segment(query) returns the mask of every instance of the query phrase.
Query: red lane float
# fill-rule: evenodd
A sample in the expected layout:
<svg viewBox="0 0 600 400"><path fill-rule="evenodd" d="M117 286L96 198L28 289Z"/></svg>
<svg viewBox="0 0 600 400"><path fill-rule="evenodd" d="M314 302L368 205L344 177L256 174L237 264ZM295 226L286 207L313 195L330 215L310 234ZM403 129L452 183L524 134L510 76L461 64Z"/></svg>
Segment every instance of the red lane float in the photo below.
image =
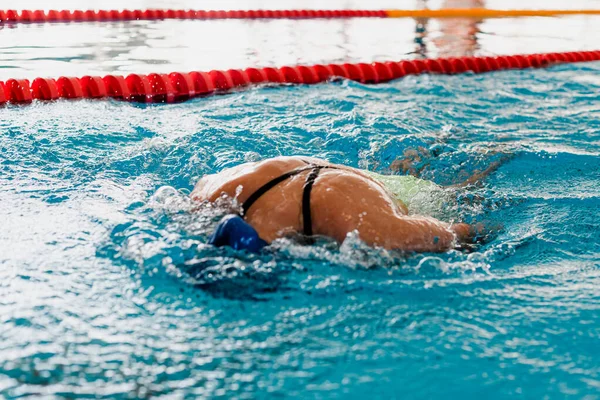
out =
<svg viewBox="0 0 600 400"><path fill-rule="evenodd" d="M88 98L102 98L107 96L107 90L104 81L101 77L97 76L85 76L80 79L83 95L83 97Z"/></svg>
<svg viewBox="0 0 600 400"><path fill-rule="evenodd" d="M6 94L6 88L4 82L1 82L0 80L0 106L8 101L8 98Z"/></svg>
<svg viewBox="0 0 600 400"><path fill-rule="evenodd" d="M31 82L25 79L10 79L5 82L0 82L0 103L28 103L35 99L39 100L72 99L84 98L95 99L108 97L127 101L149 103L170 103L183 101L194 97L218 93L223 93L256 84L266 83L285 84L313 84L326 81L335 77L339 77L369 84L385 82L408 75L427 73L440 74L481 73L509 69L538 68L553 64L562 63L594 61L600 60L600 51L584 51L577 52L481 57L445 58L420 60L408 60L397 62L352 63L306 66L286 66L278 68L249 68L242 70L232 69L224 71L216 70L208 72L195 71L189 73L173 72L169 74L155 73L146 75L132 74L125 77L119 75L72 77L61 77L55 80L50 78L36 78Z"/></svg>
<svg viewBox="0 0 600 400"><path fill-rule="evenodd" d="M131 96L131 90L128 86L126 81L124 77L119 75L106 75L103 79L106 89L107 96L118 99L129 101L136 101Z"/></svg>
<svg viewBox="0 0 600 400"><path fill-rule="evenodd" d="M146 10L73 10L45 10L0 10L0 23L86 22L101 21L107 22L112 21L180 19L212 20L217 19L292 19L341 18L386 18L391 17L386 10L228 10L176 10L150 9Z"/></svg>
<svg viewBox="0 0 600 400"><path fill-rule="evenodd" d="M7 95L7 100L16 103L28 103L32 101L32 94L29 82L29 80L25 79L10 79L5 82L6 93Z"/></svg>
<svg viewBox="0 0 600 400"><path fill-rule="evenodd" d="M503 10L483 8L444 8L442 9L379 10L228 10L177 10L171 9L125 10L73 10L51 10L47 11L37 10L0 10L0 23L80 22L95 21L155 20L166 19L276 19L355 18L474 18L481 19L485 18L548 17L571 15L600 15L600 9L570 9L566 10L536 9L532 10L524 9L515 9Z"/></svg>
<svg viewBox="0 0 600 400"><path fill-rule="evenodd" d="M31 87L32 95L32 99L45 100L55 100L59 98L59 94L58 87L55 80L50 78L37 78L33 80Z"/></svg>

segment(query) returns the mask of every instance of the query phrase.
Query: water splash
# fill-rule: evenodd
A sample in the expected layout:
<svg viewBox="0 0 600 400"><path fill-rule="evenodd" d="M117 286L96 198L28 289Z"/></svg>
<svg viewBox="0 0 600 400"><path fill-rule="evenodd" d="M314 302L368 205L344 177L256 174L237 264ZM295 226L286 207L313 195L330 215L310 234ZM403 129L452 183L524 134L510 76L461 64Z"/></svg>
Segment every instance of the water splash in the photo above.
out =
<svg viewBox="0 0 600 400"><path fill-rule="evenodd" d="M0 221L0 316L0 386L7 396L73 397L99 393L105 397L192 396L261 397L265 394L327 397L335 390L353 397L439 397L441 387L448 396L502 398L518 394L534 398L557 394L584 397L597 392L599 254L599 166L598 94L588 82L599 72L597 62L535 71L510 71L479 76L420 76L373 87L343 81L329 85L267 88L180 104L138 106L116 102L58 102L0 109L0 204ZM470 252L452 251L441 254L402 254L367 247L353 234L340 245L325 239L310 248L288 240L275 241L264 254L254 255L206 246L207 237L226 208L194 204L188 196L199 177L240 163L280 155L309 155L389 174L394 160L410 151L419 174L441 185L456 184L508 154L512 155L480 185L451 189L453 218L499 227L486 243Z"/></svg>

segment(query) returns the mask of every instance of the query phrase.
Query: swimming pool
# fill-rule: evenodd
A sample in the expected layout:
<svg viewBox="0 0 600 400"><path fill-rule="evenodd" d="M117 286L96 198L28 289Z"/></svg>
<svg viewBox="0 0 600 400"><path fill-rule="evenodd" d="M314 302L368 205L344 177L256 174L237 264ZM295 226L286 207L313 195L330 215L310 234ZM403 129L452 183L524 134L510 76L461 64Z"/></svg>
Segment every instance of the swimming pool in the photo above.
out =
<svg viewBox="0 0 600 400"><path fill-rule="evenodd" d="M471 55L493 56L506 54L596 50L600 30L595 16L572 16L559 18L488 19L480 21L458 20L433 20L416 22L412 19L391 19L361 18L341 20L225 20L203 21L178 20L89 23L21 24L0 26L3 40L0 44L0 79L95 75L164 73L219 69L331 63L391 61L425 57L457 57ZM199 7L194 1L123 1L54 0L51 7L58 9L181 8ZM202 7L217 9L324 8L320 1L277 0L245 1L212 1L203 1ZM336 1L327 2L327 8L390 9L401 7L394 0ZM595 0L551 1L527 1L528 8L596 8ZM403 8L440 7L454 2L415 0L401 3ZM489 8L520 8L524 5L515 0L495 0L482 3ZM18 6L27 9L44 9L50 7L46 2L35 0L20 0ZM7 3L3 8L16 8Z"/></svg>
<svg viewBox="0 0 600 400"><path fill-rule="evenodd" d="M111 101L62 101L0 108L0 317L0 392L6 397L20 396L134 398L166 396L360 398L503 397L597 398L599 386L600 286L600 185L600 62L557 66L545 69L456 76L412 76L376 87L343 81L327 85L263 88L172 105L140 105ZM421 146L435 150L422 175L441 184L449 184L497 159L496 150L513 155L479 188L459 193L457 214L468 221L483 221L503 227L494 239L473 253L402 255L367 248L352 237L339 247L325 241L312 248L281 242L273 252L258 256L205 246L213 216L193 213L187 196L198 177L240 163L279 155L308 154L353 166L382 171L404 150Z"/></svg>

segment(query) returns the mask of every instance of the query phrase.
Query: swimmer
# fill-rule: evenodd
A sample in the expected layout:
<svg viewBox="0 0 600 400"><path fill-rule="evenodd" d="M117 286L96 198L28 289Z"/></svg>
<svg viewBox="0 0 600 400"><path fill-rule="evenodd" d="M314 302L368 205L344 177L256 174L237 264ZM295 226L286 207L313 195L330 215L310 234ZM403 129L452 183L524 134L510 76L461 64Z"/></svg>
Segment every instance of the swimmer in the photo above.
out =
<svg viewBox="0 0 600 400"><path fill-rule="evenodd" d="M357 232L360 239L369 245L391 250L425 252L442 252L466 244L473 243L482 230L464 223L451 224L429 217L409 214L407 204L412 194L438 185L412 176L388 176L330 163L321 159L306 157L278 157L258 162L246 163L200 179L191 195L195 201L214 203L223 198L235 199L240 206L236 214L223 217L209 243L219 246L228 245L237 249L244 249L255 252L278 238L291 237L303 237L309 239L315 235L330 237L341 244L350 232Z"/></svg>

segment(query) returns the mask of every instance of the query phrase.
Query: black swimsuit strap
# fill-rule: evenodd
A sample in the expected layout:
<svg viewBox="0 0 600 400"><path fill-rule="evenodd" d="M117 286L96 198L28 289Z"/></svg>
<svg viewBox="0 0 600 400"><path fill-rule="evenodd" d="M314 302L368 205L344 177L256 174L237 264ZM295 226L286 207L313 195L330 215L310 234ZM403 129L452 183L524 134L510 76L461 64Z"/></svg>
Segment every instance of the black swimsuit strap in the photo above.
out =
<svg viewBox="0 0 600 400"><path fill-rule="evenodd" d="M258 199L275 186L289 178L307 170L311 170L314 166L309 166L293 170L274 178L266 183L258 189L250 196L246 200L242 205L243 214L241 215L245 216L250 208Z"/></svg>
<svg viewBox="0 0 600 400"><path fill-rule="evenodd" d="M263 185L248 197L242 205L242 216L245 216L253 204L262 196L271 189L280 183L296 175L305 171L311 171L307 178L303 188L302 203L303 227L303 234L308 237L312 236L312 220L310 202L311 191L315 181L321 169L325 168L336 169L338 168L334 166L309 164L309 166L293 170L274 178Z"/></svg>
<svg viewBox="0 0 600 400"><path fill-rule="evenodd" d="M325 166L317 166L312 169L309 175L308 175L303 188L302 204L303 226L303 234L308 237L312 236L312 221L310 201L311 193L313 185L320 171Z"/></svg>

